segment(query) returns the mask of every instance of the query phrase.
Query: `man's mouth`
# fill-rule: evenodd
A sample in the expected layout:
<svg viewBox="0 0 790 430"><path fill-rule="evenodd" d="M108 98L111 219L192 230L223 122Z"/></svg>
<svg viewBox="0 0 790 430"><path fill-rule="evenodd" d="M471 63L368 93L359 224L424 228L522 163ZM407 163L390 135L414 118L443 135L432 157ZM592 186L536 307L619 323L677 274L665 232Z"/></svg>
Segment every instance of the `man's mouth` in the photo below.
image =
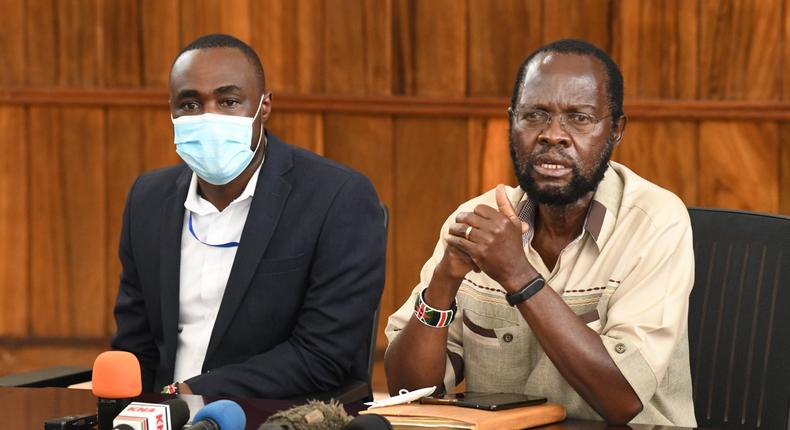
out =
<svg viewBox="0 0 790 430"><path fill-rule="evenodd" d="M560 164L542 163L539 164L542 168L547 169L553 169L551 170L562 169L566 167Z"/></svg>
<svg viewBox="0 0 790 430"><path fill-rule="evenodd" d="M540 159L540 158L533 163L534 170L541 176L557 178L569 175L572 171L572 169L567 161L558 159Z"/></svg>

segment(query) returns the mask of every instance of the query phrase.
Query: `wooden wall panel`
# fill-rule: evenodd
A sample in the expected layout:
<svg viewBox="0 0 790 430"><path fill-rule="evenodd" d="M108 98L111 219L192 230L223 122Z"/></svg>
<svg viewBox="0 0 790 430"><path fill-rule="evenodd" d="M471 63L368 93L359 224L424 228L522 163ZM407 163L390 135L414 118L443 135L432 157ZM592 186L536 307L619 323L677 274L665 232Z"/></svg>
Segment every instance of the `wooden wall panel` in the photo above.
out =
<svg viewBox="0 0 790 430"><path fill-rule="evenodd" d="M784 50L782 57L783 70L781 73L782 78L783 94L782 100L786 101L790 101L790 1L784 0L783 11L784 9L784 23L783 27L784 33L784 38L783 42Z"/></svg>
<svg viewBox="0 0 790 430"><path fill-rule="evenodd" d="M114 319L111 311L114 306L118 289L121 266L117 254L122 221L122 217L128 193L134 180L143 169L144 165L143 154L145 135L145 126L144 119L138 109L128 108L114 108L107 111L107 133L109 137L106 148L105 172L106 178L107 224L107 233L105 245L107 282L105 286L107 292L104 307L107 311L105 324L107 334L114 333Z"/></svg>
<svg viewBox="0 0 790 430"><path fill-rule="evenodd" d="M468 170L467 193L468 197L477 196L495 187L500 183L515 187L517 184L510 155L508 132L509 125L507 119L469 120L468 129Z"/></svg>
<svg viewBox="0 0 790 430"><path fill-rule="evenodd" d="M466 189L468 195L477 195L481 193L482 189L482 183L480 171L481 167L485 165L485 161L483 158L483 154L485 147L484 143L486 139L487 121L484 119L470 118L467 123L467 140L466 144L467 162L467 173Z"/></svg>
<svg viewBox="0 0 790 430"><path fill-rule="evenodd" d="M610 30L613 7L612 0L544 0L543 33L544 43L565 38L579 38L587 40L607 51L611 49L611 34Z"/></svg>
<svg viewBox="0 0 790 430"><path fill-rule="evenodd" d="M23 107L2 107L0 111L0 174L0 235L3 239L0 243L0 311L0 336L23 336L27 334L28 319L30 318L28 294L29 224L28 154L26 113Z"/></svg>
<svg viewBox="0 0 790 430"><path fill-rule="evenodd" d="M467 32L465 3L449 0L418 1L412 0L394 0L394 20L393 29L395 41L394 53L395 57L394 94L429 96L465 96L467 86Z"/></svg>
<svg viewBox="0 0 790 430"><path fill-rule="evenodd" d="M56 108L40 107L31 107L29 119L29 146L36 149L30 152L30 202L31 210L30 223L31 227L30 246L30 278L31 312L46 310L46 318L30 318L31 335L44 336L66 336L74 333L69 322L72 318L70 305L72 284L70 285L68 275L68 246L65 232L66 196L62 187L66 171L61 160L64 148L60 141L61 129L60 109Z"/></svg>
<svg viewBox="0 0 790 430"><path fill-rule="evenodd" d="M143 148L143 166L142 171L149 171L155 169L182 163L182 161L175 151L173 128L169 110L165 108L155 109L138 110L137 115L142 117L144 126L142 142Z"/></svg>
<svg viewBox="0 0 790 430"><path fill-rule="evenodd" d="M698 198L697 168L699 158L697 140L698 132L696 123L684 121L658 122L653 121L632 121L627 125L623 141L616 150L613 159L622 163L642 177L676 194L689 206L697 206Z"/></svg>
<svg viewBox="0 0 790 430"><path fill-rule="evenodd" d="M26 79L26 64L24 60L24 45L25 39L17 35L24 34L25 26L25 7L24 3L11 1L2 1L0 4L0 71L0 85L11 86L24 84Z"/></svg>
<svg viewBox="0 0 790 430"><path fill-rule="evenodd" d="M721 99L775 100L781 99L781 66L782 62L780 36L782 25L782 3L778 1L750 0L712 0L700 2L700 98Z"/></svg>
<svg viewBox="0 0 790 430"><path fill-rule="evenodd" d="M619 25L615 24L613 30L615 34L612 53L618 62L625 77L624 82L626 97L687 99L694 99L697 93L698 61L697 45L698 35L697 23L698 9L697 2L682 0L619 1Z"/></svg>
<svg viewBox="0 0 790 430"><path fill-rule="evenodd" d="M779 203L779 151L778 128L775 123L725 122L704 122L700 125L699 142L699 202L701 206L731 208L768 212L777 212Z"/></svg>
<svg viewBox="0 0 790 430"><path fill-rule="evenodd" d="M141 32L138 36L140 40L142 79L145 86L166 89L170 68L177 54L182 46L180 39L178 21L178 3L174 1L150 0L140 0L140 10Z"/></svg>
<svg viewBox="0 0 790 430"><path fill-rule="evenodd" d="M395 123L395 171L395 206L392 218L392 223L397 234L394 238L396 271L395 275L396 297L401 304L418 281L421 267L430 256L439 237L442 223L467 197L467 158L465 149L467 136L467 122L461 119L398 118Z"/></svg>
<svg viewBox="0 0 790 430"><path fill-rule="evenodd" d="M469 57L468 62L469 96L511 96L516 74L519 66L531 51L542 45L542 2L514 2L479 0L469 0L468 9Z"/></svg>
<svg viewBox="0 0 790 430"><path fill-rule="evenodd" d="M101 110L86 108L57 109L53 108L31 108L30 130L31 152L31 276L32 310L45 310L50 317L32 319L32 334L39 336L100 336L105 334L106 310L106 219L104 161L104 118Z"/></svg>
<svg viewBox="0 0 790 430"><path fill-rule="evenodd" d="M294 145L310 150L319 154L323 154L324 150L324 144L323 119L320 114L302 113L294 113L276 112L276 102L275 101L272 114L265 127L279 137Z"/></svg>
<svg viewBox="0 0 790 430"><path fill-rule="evenodd" d="M104 27L101 13L102 3L98 0L62 0L53 3L57 9L57 18L58 64L59 68L58 83L63 86L101 86L103 82L104 53L102 36L104 31ZM40 30L36 27L33 31Z"/></svg>
<svg viewBox="0 0 790 430"><path fill-rule="evenodd" d="M382 295L377 343L380 348L386 347L386 338L383 334L391 310L400 305L394 283L394 273L398 271L394 261L394 239L398 233L392 220L394 204L394 186L395 182L393 168L394 151L393 138L393 120L387 116L375 116L332 114L324 117L324 134L325 156L355 169L370 178L375 187L381 201L386 204L390 213L390 221L388 231L387 264L385 289Z"/></svg>
<svg viewBox="0 0 790 430"><path fill-rule="evenodd" d="M24 2L25 8L25 30L24 34L25 44L25 54L27 81L28 85L37 86L55 85L60 75L58 57L59 53L57 32L59 17L58 11L53 2L48 0L30 0Z"/></svg>
<svg viewBox="0 0 790 430"><path fill-rule="evenodd" d="M368 94L387 95L391 94L392 69L392 31L391 0L348 0L340 7L330 1L325 9L325 61L324 68L325 92L335 94L354 94L361 95Z"/></svg>
<svg viewBox="0 0 790 430"><path fill-rule="evenodd" d="M259 54L267 75L267 85L275 94L279 92L296 93L320 93L324 91L324 0L294 0L290 1L254 1L252 5L251 20L257 24L252 27L251 44Z"/></svg>
<svg viewBox="0 0 790 430"><path fill-rule="evenodd" d="M63 109L61 116L61 141L56 144L63 144L62 157L64 172L61 192L65 200L65 219L55 226L65 230L68 249L69 287L71 296L69 313L72 319L73 334L84 336L101 336L105 334L104 324L109 310L105 308L108 282L106 271L108 255L104 251L107 234L106 176L103 167L105 160L105 116L103 110L94 108Z"/></svg>
<svg viewBox="0 0 790 430"><path fill-rule="evenodd" d="M129 87L136 88L141 86L142 82L141 63L140 59L142 54L139 36L142 30L140 26L140 2L136 0L114 0L113 7L103 7L103 20L104 37L103 41L104 67L103 84L114 87Z"/></svg>
<svg viewBox="0 0 790 430"><path fill-rule="evenodd" d="M0 376L7 374L9 369L14 369L13 373L29 371L54 366L83 366L90 367L98 354L109 349L109 342L102 344L79 344L71 346L67 346L54 344L50 345L19 346L9 345L0 345ZM28 428L38 428L42 426L40 422ZM76 412L72 409L71 413Z"/></svg>
<svg viewBox="0 0 790 430"><path fill-rule="evenodd" d="M246 41L250 40L251 32L251 0L191 0L180 2L180 45L184 46L200 36L211 33L226 33Z"/></svg>

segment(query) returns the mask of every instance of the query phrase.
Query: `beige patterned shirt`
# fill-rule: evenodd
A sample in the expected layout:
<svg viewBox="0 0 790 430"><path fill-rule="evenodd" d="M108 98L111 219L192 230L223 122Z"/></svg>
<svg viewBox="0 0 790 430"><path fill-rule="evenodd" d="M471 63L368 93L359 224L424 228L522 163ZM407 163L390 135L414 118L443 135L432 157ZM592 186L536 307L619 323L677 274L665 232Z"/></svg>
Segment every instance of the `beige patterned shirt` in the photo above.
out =
<svg viewBox="0 0 790 430"><path fill-rule="evenodd" d="M582 234L562 251L553 270L549 271L531 244L531 232L524 236L526 258L589 328L597 332L613 360L638 395L644 407L632 423L696 427L693 408L687 333L688 301L694 278L694 262L691 228L686 206L675 195L643 179L622 165L612 162L593 198ZM602 419L567 383L546 355L517 309L506 304L504 289L484 273L469 272L462 283L457 296L459 311L449 330L444 385L450 390L465 378L468 392L520 392L546 396L550 401L566 405L569 418ZM423 267L420 281L402 307L389 318L386 334L390 343L412 316L416 295L429 284L434 269L443 256L445 245L441 236L432 256ZM507 188L511 201L518 202L517 210L523 221L533 223L534 207L520 188ZM497 208L493 190L462 204L447 220L440 231L445 233L459 211L472 211L479 203Z"/></svg>

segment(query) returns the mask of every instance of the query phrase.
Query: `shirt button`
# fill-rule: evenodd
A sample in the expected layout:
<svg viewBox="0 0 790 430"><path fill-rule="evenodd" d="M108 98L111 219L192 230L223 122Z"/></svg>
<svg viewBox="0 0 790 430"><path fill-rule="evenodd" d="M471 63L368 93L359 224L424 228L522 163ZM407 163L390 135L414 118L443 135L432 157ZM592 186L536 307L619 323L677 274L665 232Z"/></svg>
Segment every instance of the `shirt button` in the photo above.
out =
<svg viewBox="0 0 790 430"><path fill-rule="evenodd" d="M614 348L617 353L621 354L625 352L626 352L626 348L625 344L621 343L617 343Z"/></svg>
<svg viewBox="0 0 790 430"><path fill-rule="evenodd" d="M505 333L502 338L504 342L509 343L513 340L513 335L510 333Z"/></svg>

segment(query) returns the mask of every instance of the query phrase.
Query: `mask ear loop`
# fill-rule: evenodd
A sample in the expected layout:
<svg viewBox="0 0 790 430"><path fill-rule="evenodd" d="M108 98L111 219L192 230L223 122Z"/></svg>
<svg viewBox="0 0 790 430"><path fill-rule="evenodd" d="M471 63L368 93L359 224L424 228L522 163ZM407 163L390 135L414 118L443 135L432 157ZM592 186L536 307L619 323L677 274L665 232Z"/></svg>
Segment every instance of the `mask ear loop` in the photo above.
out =
<svg viewBox="0 0 790 430"><path fill-rule="evenodd" d="M264 129L263 124L262 122L258 141L255 150L252 152L256 153L260 147L260 144L262 139L264 135ZM253 121L254 121L261 109L263 100L271 93L267 94L263 94L259 102L259 105L254 116L253 117ZM264 145L267 143L268 139L267 139Z"/></svg>

